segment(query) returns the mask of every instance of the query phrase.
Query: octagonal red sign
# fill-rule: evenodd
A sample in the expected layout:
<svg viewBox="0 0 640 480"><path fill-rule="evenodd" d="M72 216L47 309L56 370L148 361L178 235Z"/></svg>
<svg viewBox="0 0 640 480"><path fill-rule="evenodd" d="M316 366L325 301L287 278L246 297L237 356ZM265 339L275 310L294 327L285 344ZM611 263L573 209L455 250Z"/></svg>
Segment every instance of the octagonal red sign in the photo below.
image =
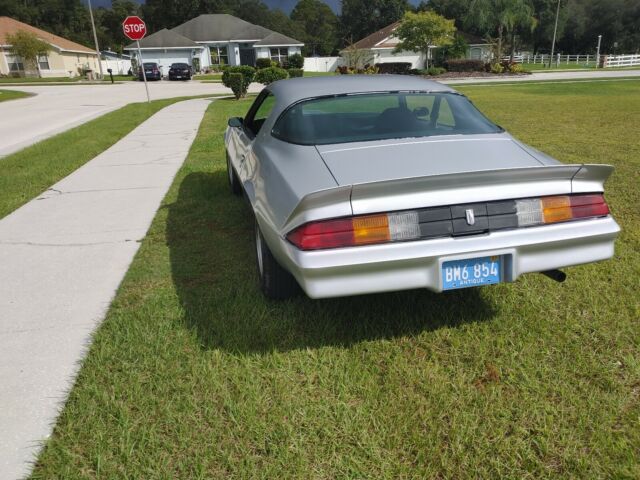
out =
<svg viewBox="0 0 640 480"><path fill-rule="evenodd" d="M146 34L146 24L140 17L136 16L128 16L123 22L123 31L125 36L132 40L139 40L143 38Z"/></svg>

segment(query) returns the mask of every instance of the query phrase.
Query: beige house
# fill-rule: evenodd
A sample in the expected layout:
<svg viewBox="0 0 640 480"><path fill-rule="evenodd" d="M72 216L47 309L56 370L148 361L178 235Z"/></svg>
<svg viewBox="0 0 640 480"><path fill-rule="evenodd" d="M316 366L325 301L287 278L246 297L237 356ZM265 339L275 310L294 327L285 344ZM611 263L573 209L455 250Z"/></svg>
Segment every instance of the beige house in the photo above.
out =
<svg viewBox="0 0 640 480"><path fill-rule="evenodd" d="M39 57L37 64L38 70L43 77L61 77L65 76L72 77L80 75L85 71L99 72L98 57L94 50L69 40L5 16L0 16L0 75L24 74L25 65L22 59L11 54L7 37L21 31L33 33L41 40L49 44L51 48L46 54Z"/></svg>
<svg viewBox="0 0 640 480"><path fill-rule="evenodd" d="M363 52L366 59L363 63L372 63L402 62L411 63L411 68L418 69L424 68L425 62L425 56L423 53L410 51L395 52L394 50L400 41L395 35L395 31L401 23L398 21L387 26L356 42L353 46L356 50ZM473 35L458 30L458 34L464 38L468 45L468 49L466 54L466 58L488 61L491 55L491 45L482 39ZM438 46L434 46L429 49L429 58L432 60L434 51ZM343 50L343 56L348 50Z"/></svg>

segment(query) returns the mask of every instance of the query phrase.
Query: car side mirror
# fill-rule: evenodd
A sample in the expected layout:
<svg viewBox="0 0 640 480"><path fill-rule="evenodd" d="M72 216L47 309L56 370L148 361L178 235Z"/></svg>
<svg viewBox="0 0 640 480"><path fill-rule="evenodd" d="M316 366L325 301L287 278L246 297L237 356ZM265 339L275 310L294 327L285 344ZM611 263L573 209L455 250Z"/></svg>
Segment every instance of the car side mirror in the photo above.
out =
<svg viewBox="0 0 640 480"><path fill-rule="evenodd" d="M228 121L228 126L234 128L241 128L243 125L243 118L241 117L230 117Z"/></svg>

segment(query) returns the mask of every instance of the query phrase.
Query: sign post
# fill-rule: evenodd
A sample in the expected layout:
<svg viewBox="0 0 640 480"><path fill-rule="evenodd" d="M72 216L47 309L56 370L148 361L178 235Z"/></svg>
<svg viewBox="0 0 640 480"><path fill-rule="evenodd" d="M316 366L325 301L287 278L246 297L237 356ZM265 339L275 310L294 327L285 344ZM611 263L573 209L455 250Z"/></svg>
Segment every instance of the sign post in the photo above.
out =
<svg viewBox="0 0 640 480"><path fill-rule="evenodd" d="M141 69L143 77L146 93L148 104L150 99L145 70L144 67L139 40L143 38L146 34L146 25L142 19L137 16L128 16L123 22L123 32L125 36L132 40L136 41L138 56L139 68Z"/></svg>

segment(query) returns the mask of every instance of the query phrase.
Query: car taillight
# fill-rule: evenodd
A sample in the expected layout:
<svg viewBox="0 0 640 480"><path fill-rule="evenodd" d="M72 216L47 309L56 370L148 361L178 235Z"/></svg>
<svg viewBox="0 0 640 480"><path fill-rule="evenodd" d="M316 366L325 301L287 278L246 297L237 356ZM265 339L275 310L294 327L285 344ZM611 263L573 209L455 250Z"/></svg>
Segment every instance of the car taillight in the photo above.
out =
<svg viewBox="0 0 640 480"><path fill-rule="evenodd" d="M349 217L311 222L296 228L287 235L287 239L300 250L314 250L376 244L420 239L426 237L445 236L450 235L452 230L441 230L441 223L455 221L451 213L431 223L423 218L422 225L420 220L424 210L419 211L407 211ZM512 200L512 213L495 214L499 217L515 217L512 223L506 221L506 227L490 227L489 231L518 227L534 226L609 215L609 209L602 194L582 194ZM438 230L432 230L434 224L439 224ZM441 215L443 207L436 207Z"/></svg>
<svg viewBox="0 0 640 480"><path fill-rule="evenodd" d="M370 215L308 223L294 230L287 236L288 240L302 250L311 250L363 245L415 239L420 238L420 229L417 211Z"/></svg>
<svg viewBox="0 0 640 480"><path fill-rule="evenodd" d="M518 221L518 226L531 226L555 223L577 219L609 215L609 209L602 194L588 194L586 195L560 196L545 197L538 199L532 199L516 200L516 206Z"/></svg>

